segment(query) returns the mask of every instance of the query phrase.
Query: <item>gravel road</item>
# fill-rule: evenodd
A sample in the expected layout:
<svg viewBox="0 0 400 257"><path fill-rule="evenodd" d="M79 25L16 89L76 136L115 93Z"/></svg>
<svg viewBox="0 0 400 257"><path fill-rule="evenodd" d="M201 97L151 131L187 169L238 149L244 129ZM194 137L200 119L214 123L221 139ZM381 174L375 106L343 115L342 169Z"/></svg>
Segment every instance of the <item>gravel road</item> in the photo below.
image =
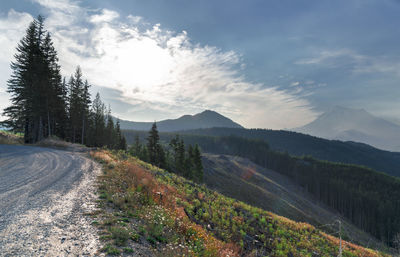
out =
<svg viewBox="0 0 400 257"><path fill-rule="evenodd" d="M96 198L94 194L95 187L94 182L100 171L100 166L86 157L84 153L29 146L0 145L0 256L89 256L96 255L100 246L96 229L90 225L90 218L86 214L94 210Z"/></svg>

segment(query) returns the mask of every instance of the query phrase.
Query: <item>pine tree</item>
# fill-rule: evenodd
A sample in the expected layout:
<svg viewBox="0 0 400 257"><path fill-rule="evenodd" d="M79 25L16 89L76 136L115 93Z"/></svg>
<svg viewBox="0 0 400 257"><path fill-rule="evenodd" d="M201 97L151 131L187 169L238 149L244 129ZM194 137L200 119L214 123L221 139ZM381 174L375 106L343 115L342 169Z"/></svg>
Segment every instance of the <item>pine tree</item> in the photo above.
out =
<svg viewBox="0 0 400 257"><path fill-rule="evenodd" d="M20 132L24 132L24 141L27 143L33 143L46 137L53 134L63 135L60 128L65 120L65 100L61 81L60 68L58 61L57 54L53 46L50 34L44 30L44 19L40 16L29 25L25 36L20 42L17 47L17 53L15 56L15 61L11 63L12 74L8 82L8 87L7 92L11 93L11 106L5 109L3 114L9 118L3 123L12 130Z"/></svg>
<svg viewBox="0 0 400 257"><path fill-rule="evenodd" d="M115 126L116 140L117 144L116 145L116 149L122 150L126 150L127 146L126 144L126 140L124 136L121 131L120 126L120 122L121 121L117 120L116 127Z"/></svg>
<svg viewBox="0 0 400 257"><path fill-rule="evenodd" d="M17 53L15 56L15 61L11 63L12 74L10 79L8 81L8 87L7 92L11 94L11 103L13 104L5 109L3 115L9 117L4 123L4 125L17 132L24 132L24 141L28 143L33 141L32 129L33 125L33 118L31 109L33 105L32 98L32 93L34 85L36 69L35 63L37 62L39 49L38 50L37 35L37 22L35 19L29 26L26 32L26 36L22 39L17 47Z"/></svg>
<svg viewBox="0 0 400 257"><path fill-rule="evenodd" d="M69 106L70 110L69 111L69 115L71 131L71 138L72 142L77 142L81 135L82 125L82 117L84 116L83 111L84 111L82 99L83 91L84 87L83 86L83 82L82 73L79 65L76 69L74 76L71 77L69 85L70 87Z"/></svg>
<svg viewBox="0 0 400 257"><path fill-rule="evenodd" d="M194 154L192 145L189 145L188 148L186 157L185 162L185 172L184 176L189 179L193 180L194 178L195 171L194 166Z"/></svg>
<svg viewBox="0 0 400 257"><path fill-rule="evenodd" d="M147 146L149 161L152 164L156 165L158 152L159 150L159 136L157 128L156 122L154 122L150 131L149 130L149 135L147 138Z"/></svg>
<svg viewBox="0 0 400 257"><path fill-rule="evenodd" d="M194 177L195 181L200 183L203 182L203 178L204 174L202 162L201 157L201 153L199 148L197 144L196 144L193 150L193 154L194 172Z"/></svg>
<svg viewBox="0 0 400 257"><path fill-rule="evenodd" d="M137 133L135 136L135 140L133 145L131 146L129 151L130 153L131 154L135 156L140 158L141 151L142 146L140 142L139 136Z"/></svg>
<svg viewBox="0 0 400 257"><path fill-rule="evenodd" d="M182 139L180 139L179 135L177 135L170 141L170 145L173 151L174 167L174 169L177 174L184 175L185 171L185 150L184 143Z"/></svg>
<svg viewBox="0 0 400 257"><path fill-rule="evenodd" d="M105 110L105 106L103 102L101 100L100 95L101 94L97 93L92 105L93 118L92 143L93 146L100 147L104 145L106 141L105 138L106 135L105 130L105 118L104 114Z"/></svg>
<svg viewBox="0 0 400 257"><path fill-rule="evenodd" d="M118 144L118 138L116 132L116 130L113 118L111 114L111 108L110 105L107 112L106 121L107 119L106 129L105 133L106 133L105 143L109 149L115 149Z"/></svg>
<svg viewBox="0 0 400 257"><path fill-rule="evenodd" d="M81 132L81 144L84 144L87 137L86 133L88 125L88 120L90 113L90 106L91 102L89 88L91 87L86 79L84 85L83 83L82 93L80 98L81 108L82 131Z"/></svg>

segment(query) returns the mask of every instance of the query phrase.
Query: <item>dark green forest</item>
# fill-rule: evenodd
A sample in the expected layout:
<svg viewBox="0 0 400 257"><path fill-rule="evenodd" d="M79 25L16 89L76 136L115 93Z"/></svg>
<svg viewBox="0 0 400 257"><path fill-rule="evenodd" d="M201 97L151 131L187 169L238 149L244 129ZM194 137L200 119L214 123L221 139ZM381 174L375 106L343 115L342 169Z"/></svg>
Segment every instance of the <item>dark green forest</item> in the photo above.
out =
<svg viewBox="0 0 400 257"><path fill-rule="evenodd" d="M185 144L182 138L177 135L171 137L168 144L160 142L160 138L156 123L153 123L152 127L148 133L148 135L141 133L136 133L134 137L134 142L129 146L128 153L146 162L148 162L158 167L162 168L196 182L199 183L203 182L203 167L201 157L201 153L198 145ZM142 143L142 141L147 141L147 144Z"/></svg>
<svg viewBox="0 0 400 257"><path fill-rule="evenodd" d="M89 90L90 86L89 82L83 78L82 72L78 65L75 73L70 78L68 82L61 75L57 54L52 41L50 33L44 29L44 19L40 16L29 25L24 37L17 46L15 59L11 64L12 74L8 82L7 92L11 95L11 105L5 109L3 115L9 118L0 124L14 132L24 133L24 143L35 143L49 137L57 137L70 142L99 147L106 146L112 149L126 149L126 141L120 130L120 125L118 120L115 125L111 115L111 110L106 108L98 93L92 103Z"/></svg>
<svg viewBox="0 0 400 257"><path fill-rule="evenodd" d="M295 157L290 155L286 152L280 152L271 149L268 143L263 140L246 138L235 136L224 136L218 137L212 136L181 134L181 138L188 144L198 144L203 152L219 154L234 155L247 158L261 166L274 170L291 178L322 202L338 211L342 215L352 221L355 225L389 245L396 234L400 232L400 179L373 170L364 166L337 163L318 160L310 156ZM143 137L143 132L131 131L123 131L129 143L133 134L139 134ZM173 138L173 133L160 133L161 140L167 142Z"/></svg>
<svg viewBox="0 0 400 257"><path fill-rule="evenodd" d="M201 129L185 131L179 134L209 135L210 136L226 136L233 135L246 138L263 140L269 143L271 149L282 152L287 152L291 155L298 156L310 155L317 159L350 164L356 164L366 166L378 171L384 172L390 175L400 177L400 153L381 150L362 143L352 142L346 142L335 140L329 140L294 132L282 130L254 129L224 128L212 128L208 129Z"/></svg>

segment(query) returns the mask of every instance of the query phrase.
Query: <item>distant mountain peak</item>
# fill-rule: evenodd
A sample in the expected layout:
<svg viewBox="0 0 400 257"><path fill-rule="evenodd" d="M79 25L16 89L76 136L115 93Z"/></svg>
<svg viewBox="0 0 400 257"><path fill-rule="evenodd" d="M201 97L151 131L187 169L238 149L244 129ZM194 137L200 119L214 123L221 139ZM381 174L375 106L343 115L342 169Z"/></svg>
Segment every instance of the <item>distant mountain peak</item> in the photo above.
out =
<svg viewBox="0 0 400 257"><path fill-rule="evenodd" d="M176 119L170 119L159 121L157 123L158 130L164 132L168 132L188 130L194 129L207 128L217 127L238 128L244 128L239 124L215 111L211 110L205 110L201 112L194 115L184 115ZM121 128L123 129L142 130L146 130L150 129L152 122L143 122L121 121Z"/></svg>
<svg viewBox="0 0 400 257"><path fill-rule="evenodd" d="M393 151L400 151L400 126L383 119L375 116L363 109L356 109L340 106L336 106L328 111L320 115L317 119L302 127L294 129L295 131L320 137L330 139L335 139L347 141L352 141L365 143L383 149Z"/></svg>

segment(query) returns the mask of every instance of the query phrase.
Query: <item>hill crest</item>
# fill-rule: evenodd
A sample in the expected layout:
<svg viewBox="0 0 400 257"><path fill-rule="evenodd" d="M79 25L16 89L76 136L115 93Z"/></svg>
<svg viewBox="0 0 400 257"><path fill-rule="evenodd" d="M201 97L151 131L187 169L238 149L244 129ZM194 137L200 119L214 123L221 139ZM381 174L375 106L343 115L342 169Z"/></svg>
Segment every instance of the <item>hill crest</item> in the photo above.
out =
<svg viewBox="0 0 400 257"><path fill-rule="evenodd" d="M205 128L219 127L236 128L243 128L241 125L222 115L217 112L210 110L206 110L202 112L194 115L184 115L176 119L170 119L162 120L157 122L157 127L160 132L169 132L187 130ZM120 120L121 129L125 129L145 131L149 130L154 122L139 122L123 120Z"/></svg>

